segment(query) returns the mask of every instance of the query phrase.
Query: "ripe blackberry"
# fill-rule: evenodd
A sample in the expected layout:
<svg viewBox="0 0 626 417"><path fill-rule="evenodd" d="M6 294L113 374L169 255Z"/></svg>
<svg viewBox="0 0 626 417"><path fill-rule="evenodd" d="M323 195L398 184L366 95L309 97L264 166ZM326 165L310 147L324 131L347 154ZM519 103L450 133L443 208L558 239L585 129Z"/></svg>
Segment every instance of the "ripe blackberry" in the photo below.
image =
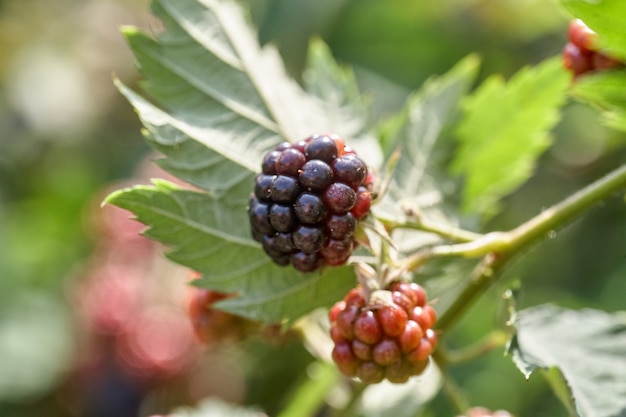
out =
<svg viewBox="0 0 626 417"><path fill-rule="evenodd" d="M606 70L623 66L623 62L604 53L598 50L596 44L596 33L588 27L581 20L577 19L570 22L568 30L568 42L565 46L562 54L564 67L572 73L575 78L593 71Z"/></svg>
<svg viewBox="0 0 626 417"><path fill-rule="evenodd" d="M429 358L437 343L437 334L431 329L437 319L433 308L426 304L427 298L422 287L414 283L395 282L386 290L375 291L367 301L364 292L360 287L354 289L332 307L329 313L331 337L335 344L332 354L333 359L342 373L350 377L358 377L363 383L370 384L379 382L385 379L397 383L404 382L412 376L421 374L428 364Z"/></svg>
<svg viewBox="0 0 626 417"><path fill-rule="evenodd" d="M347 147L343 139L336 134L311 136L294 144L283 142L265 155L261 165L261 172L256 178L248 209L253 238L260 243L267 254L279 265L290 264L302 272L311 272L324 265L339 266L347 262L355 245L353 236L358 222L368 215L371 202L370 187L372 179L366 165L351 148Z"/></svg>

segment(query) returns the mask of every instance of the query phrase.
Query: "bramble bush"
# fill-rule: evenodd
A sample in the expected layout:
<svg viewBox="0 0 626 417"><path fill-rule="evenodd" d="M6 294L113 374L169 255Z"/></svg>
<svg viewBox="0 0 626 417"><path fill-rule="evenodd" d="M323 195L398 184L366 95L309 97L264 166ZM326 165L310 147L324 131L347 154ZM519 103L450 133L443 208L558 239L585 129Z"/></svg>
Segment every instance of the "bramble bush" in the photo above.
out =
<svg viewBox="0 0 626 417"><path fill-rule="evenodd" d="M524 254L598 204L625 195L626 165L616 161L614 170L510 230L484 232L486 223L499 213L501 201L529 180L539 157L550 147L563 107L574 101L593 107L606 127L626 131L625 71L622 63L626 58L626 4L618 0L559 0L573 20L563 54L520 69L507 80L494 74L477 83L480 61L474 54L464 58L446 73L432 77L408 98L402 112L382 120L371 118L371 101L359 91L353 72L337 64L322 40L312 40L301 85L287 75L277 51L271 46L260 47L244 8L230 0L154 0L153 11L165 28L154 36L132 26L123 29L144 78L140 94L116 79L117 86L138 112L146 142L163 156L156 163L189 187L162 180L113 192L105 202L132 211L147 227L145 235L168 246L167 258L199 274L192 284L201 289L209 313L204 318L195 306L194 320L209 334L214 319L215 335L225 331L224 323L257 335L268 329L296 332L316 360L316 370L295 391L279 416L428 415L429 402L442 390L460 415L493 415L465 396L450 370L500 347L526 378L541 373L569 415L585 417L626 416L626 315L588 308L573 310L551 303L520 309L518 295L525 281L501 278L513 263L524 263ZM467 347L452 346L446 337L476 303L500 303L507 314L482 341ZM173 411L175 416L261 415L262 411L210 401L196 408ZM505 298L495 299L491 288L498 288Z"/></svg>

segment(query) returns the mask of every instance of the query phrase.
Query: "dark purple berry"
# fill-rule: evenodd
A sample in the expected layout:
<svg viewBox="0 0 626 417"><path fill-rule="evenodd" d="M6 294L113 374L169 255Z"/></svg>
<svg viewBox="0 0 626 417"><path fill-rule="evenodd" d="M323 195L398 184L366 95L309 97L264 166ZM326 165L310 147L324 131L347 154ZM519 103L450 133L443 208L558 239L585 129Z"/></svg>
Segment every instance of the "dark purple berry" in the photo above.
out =
<svg viewBox="0 0 626 417"><path fill-rule="evenodd" d="M274 150L268 153L264 158L262 162L262 173L271 175L277 174L276 167L276 162L281 153L282 152Z"/></svg>
<svg viewBox="0 0 626 417"><path fill-rule="evenodd" d="M271 187L273 182L275 178L275 175L260 174L256 177L255 184L254 193L258 200L263 201L270 201Z"/></svg>
<svg viewBox="0 0 626 417"><path fill-rule="evenodd" d="M349 154L339 158L335 159L332 165L332 169L335 181L346 184L356 191L366 178L367 174L367 166L360 158L353 154Z"/></svg>
<svg viewBox="0 0 626 417"><path fill-rule="evenodd" d="M274 232L269 221L269 205L265 203L262 203L255 199L250 203L249 213L250 223L253 229L258 232L265 234L270 234Z"/></svg>
<svg viewBox="0 0 626 417"><path fill-rule="evenodd" d="M366 217L369 213L371 205L371 192L364 186L359 186L356 196L356 201L353 208L352 207L351 212L356 219L360 220Z"/></svg>
<svg viewBox="0 0 626 417"><path fill-rule="evenodd" d="M324 242L324 236L322 230L316 227L301 226L293 232L292 238L295 246L303 252L308 253L314 253L320 250Z"/></svg>
<svg viewBox="0 0 626 417"><path fill-rule="evenodd" d="M308 160L302 167L299 177L299 182L304 188L315 191L319 191L322 190L332 183L333 179L333 175L331 167L326 163L320 160Z"/></svg>
<svg viewBox="0 0 626 417"><path fill-rule="evenodd" d="M294 177L298 177L299 171L305 163L306 159L303 153L293 148L289 148L282 151L276 162L276 169L278 174L291 176Z"/></svg>
<svg viewBox="0 0 626 417"><path fill-rule="evenodd" d="M346 184L340 183L333 183L325 190L322 199L327 208L333 213L338 214L343 214L348 212L354 207L356 200L356 194L354 190Z"/></svg>
<svg viewBox="0 0 626 417"><path fill-rule="evenodd" d="M337 239L343 239L352 236L355 230L357 221L355 217L350 213L345 214L341 215L334 214L329 217L326 222L326 230L330 238Z"/></svg>
<svg viewBox="0 0 626 417"><path fill-rule="evenodd" d="M327 164L331 164L334 159L338 157L338 150L335 141L328 136L324 135L312 139L305 149L305 155L308 160L318 159L327 163Z"/></svg>
<svg viewBox="0 0 626 417"><path fill-rule="evenodd" d="M269 220L271 225L275 231L280 232L291 232L296 225L297 220L292 208L288 206L277 204L273 204L269 210Z"/></svg>
<svg viewBox="0 0 626 417"><path fill-rule="evenodd" d="M328 265L337 266L345 264L352 253L353 246L352 239L346 238L341 240L331 239L327 240L323 247L320 250L320 254Z"/></svg>
<svg viewBox="0 0 626 417"><path fill-rule="evenodd" d="M274 149L281 152L292 147L291 143L286 141L279 143Z"/></svg>
<svg viewBox="0 0 626 417"><path fill-rule="evenodd" d="M266 253L271 257L278 257L282 256L286 253L280 249L277 243L276 237L273 235L265 235L262 242L262 246Z"/></svg>
<svg viewBox="0 0 626 417"><path fill-rule="evenodd" d="M282 251L282 252L289 253L296 249L292 239L292 233L279 233L275 236L276 242L276 247Z"/></svg>
<svg viewBox="0 0 626 417"><path fill-rule="evenodd" d="M327 212L321 199L316 195L309 193L302 193L296 200L294 207L295 213L299 221L304 224L317 224L326 218Z"/></svg>
<svg viewBox="0 0 626 417"><path fill-rule="evenodd" d="M320 259L318 253L313 253L309 254L302 252L296 252L291 255L290 260L291 263L296 270L303 272L312 272L316 270L320 265Z"/></svg>
<svg viewBox="0 0 626 417"><path fill-rule="evenodd" d="M301 190L297 180L295 178L283 175L277 175L273 182L270 193L272 201L285 204L292 203L297 197Z"/></svg>

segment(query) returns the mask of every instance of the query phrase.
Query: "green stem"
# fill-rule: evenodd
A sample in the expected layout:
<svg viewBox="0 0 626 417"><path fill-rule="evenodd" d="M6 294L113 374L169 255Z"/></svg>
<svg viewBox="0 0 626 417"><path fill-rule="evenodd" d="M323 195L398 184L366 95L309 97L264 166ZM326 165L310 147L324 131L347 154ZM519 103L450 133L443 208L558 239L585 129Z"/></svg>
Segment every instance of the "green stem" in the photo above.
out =
<svg viewBox="0 0 626 417"><path fill-rule="evenodd" d="M473 242L443 247L429 248L429 259L435 256L463 256L470 257L485 256L474 270L462 291L440 318L437 326L440 331L444 331L457 321L469 307L498 277L503 267L524 248L538 241L566 225L570 221L594 205L605 199L626 186L626 164L577 192L511 231L490 233Z"/></svg>
<svg viewBox="0 0 626 417"><path fill-rule="evenodd" d="M474 241L482 236L481 234L462 229L447 223L445 224L432 221L422 217L423 216L417 216L415 220L412 220L401 222L394 220L383 218L378 218L385 227L389 230L397 229L399 228L417 230L436 234L447 240L461 243Z"/></svg>

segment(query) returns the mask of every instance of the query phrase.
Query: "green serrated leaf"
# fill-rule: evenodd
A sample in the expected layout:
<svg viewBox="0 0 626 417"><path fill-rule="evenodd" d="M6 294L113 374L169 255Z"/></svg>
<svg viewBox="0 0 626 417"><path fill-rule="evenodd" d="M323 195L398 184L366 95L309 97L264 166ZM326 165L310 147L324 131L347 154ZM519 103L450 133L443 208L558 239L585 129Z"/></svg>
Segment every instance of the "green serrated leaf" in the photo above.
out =
<svg viewBox="0 0 626 417"><path fill-rule="evenodd" d="M290 268L279 267L270 260L257 242L251 239L245 203L231 198L229 194L219 196L182 189L165 181L155 181L153 186L140 186L119 191L109 196L106 202L131 211L136 214L138 220L149 226L146 235L165 244L172 249L166 254L171 260L203 274L203 279L195 281L196 285L226 292L237 292L239 296L219 303L219 308L253 319L272 323L292 321L316 308L329 305L341 298L355 285L354 271L349 267L325 269L324 273L302 274Z"/></svg>
<svg viewBox="0 0 626 417"><path fill-rule="evenodd" d="M246 11L238 2L231 0L153 0L152 11L163 23L165 29L154 37L134 27L122 29L145 78L141 84L146 96L136 93L117 81L119 89L136 109L144 126L144 137L150 145L165 156L156 162L167 171L208 193L181 190L163 182L157 182L154 187L139 187L113 194L107 202L129 209L151 228L145 234L170 246L169 258L204 274L204 278L195 284L225 291L237 291L241 296L220 303L220 308L252 318L272 322L292 320L316 307L328 305L343 296L355 283L351 268L332 269L324 274L302 274L274 265L250 235L246 208L255 173L259 170L263 155L281 141L295 142L317 132L338 132L351 142L373 144L364 156L371 162L380 151L377 144L366 132L367 107L359 96L353 76L335 63L327 49L320 43L314 48L311 73L315 81L308 84L314 93L308 93L286 75L277 51L271 45L261 48L247 20Z"/></svg>
<svg viewBox="0 0 626 417"><path fill-rule="evenodd" d="M626 316L625 312L611 313L589 309L577 311L565 309L552 305L543 305L519 312L516 324L517 334L511 341L508 350L515 364L527 378L537 369L549 370L554 367L558 368L573 396L569 398L569 403L581 417L623 417L626 412L626 326ZM562 400L567 399L566 390L561 386L557 393Z"/></svg>
<svg viewBox="0 0 626 417"><path fill-rule="evenodd" d="M351 68L339 66L333 57L330 48L320 38L315 38L310 42L307 60L307 67L304 74L305 90L332 106L327 107L327 118L336 120L335 124L344 126L344 132L350 140L350 146L358 146L356 142L352 140L352 136L358 141L362 135L366 135L370 128L369 111L370 101L360 94L356 78Z"/></svg>
<svg viewBox="0 0 626 417"><path fill-rule="evenodd" d="M543 374L550 387L556 396L566 408L570 417L577 417L578 413L576 412L571 389L561 371L556 366L543 370Z"/></svg>
<svg viewBox="0 0 626 417"><path fill-rule="evenodd" d="M285 72L277 51L269 45L261 49L245 18L245 12L236 2L227 0L200 2L196 0L154 0L153 11L165 24L165 30L154 39L136 28L125 28L124 33L146 79L141 85L167 116L164 121L182 134L169 135L170 143L183 135L201 143L218 154L251 170L256 169L267 150L284 140L295 142L317 132L334 132L349 136L355 135L345 117L337 118L344 110L333 103L305 93ZM125 92L132 104L136 105L136 95L131 97Z"/></svg>
<svg viewBox="0 0 626 417"><path fill-rule="evenodd" d="M144 138L155 149L168 157L155 161L164 169L181 179L202 189L218 194L228 193L232 199L246 202L253 182L255 167L258 163L254 158L254 153L233 155L226 153L219 153L187 135L184 131L177 127L178 121L166 112L160 109L116 80L118 88L133 105L137 111L144 128Z"/></svg>
<svg viewBox="0 0 626 417"><path fill-rule="evenodd" d="M470 56L459 63L445 75L428 80L420 90L409 98L401 114L387 121L384 126L388 148L387 159L391 158L394 152L400 153L385 196L374 208L379 216L401 220L405 218L404 209L410 207L427 212L432 216L439 216L443 197L443 190L446 178L438 171L439 163L439 146L442 146L444 129L450 125L458 111L458 101L467 93L478 72L478 59L474 56ZM394 235L394 243L404 247L403 240L407 243L415 239L415 233L408 232L400 236ZM405 249L415 248L415 241Z"/></svg>
<svg viewBox="0 0 626 417"><path fill-rule="evenodd" d="M626 20L626 3L621 0L560 0L560 2L573 16L582 20L592 29L598 34L598 41L601 47L611 55L619 58L626 59L626 26L624 23Z"/></svg>
<svg viewBox="0 0 626 417"><path fill-rule="evenodd" d="M553 58L535 67L522 69L506 83L498 76L489 77L463 104L464 116L456 132L459 144L458 151L451 165L451 172L464 176L463 207L466 212L480 213L485 221L497 212L499 199L513 191L532 175L535 161L551 143L549 132L559 119L559 109L563 105L566 91L570 83L570 77L563 68L560 59Z"/></svg>

